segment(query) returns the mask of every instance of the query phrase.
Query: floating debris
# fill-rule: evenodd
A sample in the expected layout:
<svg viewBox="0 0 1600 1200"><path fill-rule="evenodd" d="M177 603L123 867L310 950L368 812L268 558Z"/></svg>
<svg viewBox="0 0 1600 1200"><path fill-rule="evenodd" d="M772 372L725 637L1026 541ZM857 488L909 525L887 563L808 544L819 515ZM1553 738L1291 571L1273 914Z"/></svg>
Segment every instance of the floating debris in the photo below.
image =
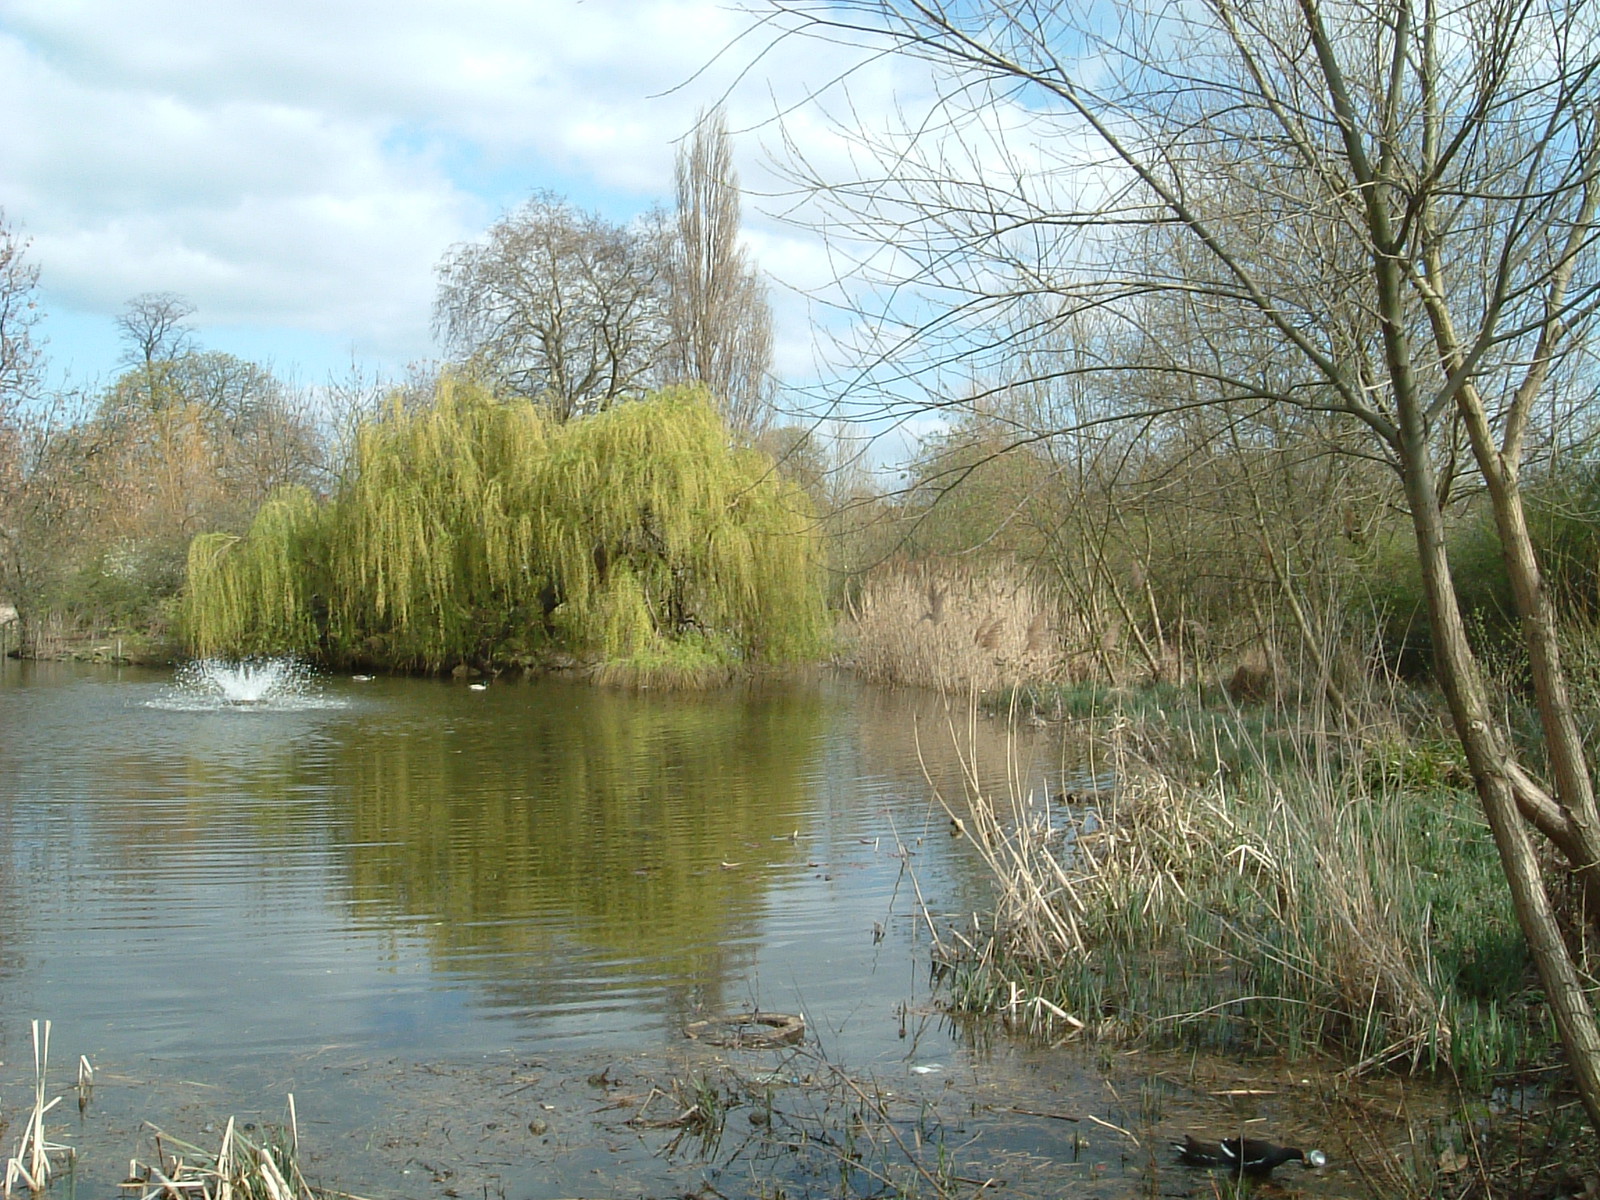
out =
<svg viewBox="0 0 1600 1200"><path fill-rule="evenodd" d="M695 1022L686 1027L685 1035L693 1040L701 1040L718 1047L752 1049L776 1048L794 1044L804 1039L806 1028L805 1018L797 1014L765 1013L755 1012L725 1015Z"/></svg>

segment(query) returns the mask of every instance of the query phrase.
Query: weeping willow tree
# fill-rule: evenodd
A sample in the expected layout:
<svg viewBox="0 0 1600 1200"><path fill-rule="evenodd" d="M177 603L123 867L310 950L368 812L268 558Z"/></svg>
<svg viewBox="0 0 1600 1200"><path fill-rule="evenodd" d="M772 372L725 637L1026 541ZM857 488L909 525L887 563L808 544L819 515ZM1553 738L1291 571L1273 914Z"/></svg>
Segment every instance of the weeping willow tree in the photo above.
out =
<svg viewBox="0 0 1600 1200"><path fill-rule="evenodd" d="M530 403L497 403L477 387L445 378L432 406L410 412L396 405L382 418L362 425L356 439L356 471L337 502L330 532L330 620L335 641L346 656L404 667L435 669L450 662L527 653L528 610L547 583L537 549L528 541L528 523L521 512L533 463L548 453L550 425Z"/></svg>
<svg viewBox="0 0 1600 1200"><path fill-rule="evenodd" d="M534 471L526 508L537 544L562 595L558 618L570 644L616 660L659 652L664 634L698 638L744 656L782 661L815 652L823 619L814 524L804 493L777 478L770 458L755 451L729 449L727 430L700 391L667 391L651 403L627 405L561 428L562 437Z"/></svg>
<svg viewBox="0 0 1600 1200"><path fill-rule="evenodd" d="M192 651L203 656L230 654L237 656L312 652L318 643L318 564L326 561L323 512L308 490L299 487L282 490L261 505L245 537L221 533L203 533L193 539L188 552L187 585L183 598L183 619Z"/></svg>
<svg viewBox="0 0 1600 1200"><path fill-rule="evenodd" d="M462 662L489 664L533 663L554 650L639 669L791 661L817 653L825 627L815 521L804 494L775 475L770 457L730 446L727 433L703 391L673 389L577 422L554 425L532 403L498 400L473 384L445 379L432 405L417 411L394 406L358 432L351 481L334 501L319 508L302 494L275 498L242 539L207 534L192 545L186 613L190 644L198 653L298 652L336 660L432 670Z"/></svg>

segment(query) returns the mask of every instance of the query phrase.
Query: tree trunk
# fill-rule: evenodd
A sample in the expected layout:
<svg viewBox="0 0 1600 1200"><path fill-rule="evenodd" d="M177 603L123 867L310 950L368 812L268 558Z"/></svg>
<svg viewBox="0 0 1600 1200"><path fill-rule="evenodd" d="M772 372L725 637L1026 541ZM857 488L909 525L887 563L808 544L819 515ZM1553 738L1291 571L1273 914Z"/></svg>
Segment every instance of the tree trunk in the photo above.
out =
<svg viewBox="0 0 1600 1200"><path fill-rule="evenodd" d="M1520 488L1516 479L1486 472L1495 520L1519 618L1557 800L1563 821L1544 831L1558 847L1581 883L1587 919L1600 921L1600 824L1597 820L1594 790L1560 662L1556 620L1546 593L1526 523Z"/></svg>
<svg viewBox="0 0 1600 1200"><path fill-rule="evenodd" d="M1471 650L1447 563L1443 519L1426 450L1419 440L1408 437L1402 451L1403 474L1435 645L1437 672L1475 785L1497 845L1515 909L1565 1047L1591 1126L1600 1130L1600 1031L1574 964L1567 951L1529 834L1517 804L1512 781L1521 773L1495 729L1478 662Z"/></svg>

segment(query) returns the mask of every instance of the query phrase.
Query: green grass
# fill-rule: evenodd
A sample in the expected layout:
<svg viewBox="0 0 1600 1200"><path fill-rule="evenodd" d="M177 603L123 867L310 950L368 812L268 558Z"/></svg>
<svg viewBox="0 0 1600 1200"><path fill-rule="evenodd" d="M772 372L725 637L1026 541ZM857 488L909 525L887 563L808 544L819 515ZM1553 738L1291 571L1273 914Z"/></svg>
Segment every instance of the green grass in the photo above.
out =
<svg viewBox="0 0 1600 1200"><path fill-rule="evenodd" d="M972 943L979 950L949 956L946 996L957 1012L996 1012L1012 998L1012 983L1081 1019L1092 1032L1158 1045L1288 1054L1333 1053L1368 1070L1387 1066L1450 1070L1474 1080L1547 1056L1554 1041L1486 824L1447 747L1394 740L1367 748L1292 727L1279 715L1168 708L1171 697L1152 696L1122 715L1107 754L1117 763L1118 795L1098 816L1106 827L1079 855L1054 851L1072 881L1072 895L1059 888L1052 904L1071 921L1084 952L1040 955L1023 911ZM1019 892L1014 881L1002 881L1003 894Z"/></svg>

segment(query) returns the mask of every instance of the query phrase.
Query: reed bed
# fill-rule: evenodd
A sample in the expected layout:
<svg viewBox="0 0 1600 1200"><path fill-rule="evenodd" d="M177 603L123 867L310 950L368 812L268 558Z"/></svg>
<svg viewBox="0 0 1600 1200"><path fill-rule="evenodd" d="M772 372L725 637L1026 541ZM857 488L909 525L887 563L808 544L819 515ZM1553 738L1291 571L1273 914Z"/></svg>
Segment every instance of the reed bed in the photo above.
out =
<svg viewBox="0 0 1600 1200"><path fill-rule="evenodd" d="M260 1136L253 1137L240 1130L230 1116L215 1154L149 1125L155 1152L152 1161L131 1160L128 1177L121 1186L127 1196L139 1200L316 1200L329 1194L315 1191L300 1173L298 1124L293 1095L288 1096L286 1125L266 1128Z"/></svg>
<svg viewBox="0 0 1600 1200"><path fill-rule="evenodd" d="M981 567L933 562L883 568L870 577L851 607L842 632L857 671L870 679L893 684L942 688L955 692L990 692L1021 683L1065 677L1069 664L1061 633L1062 618L1053 599L1020 568L1001 564Z"/></svg>
<svg viewBox="0 0 1600 1200"><path fill-rule="evenodd" d="M1528 963L1487 829L1471 795L1412 763L1416 749L1362 748L1316 733L1267 745L1252 741L1239 722L1189 726L1186 738L1148 720L1117 717L1103 733L1116 791L1075 804L1013 788L999 797L979 791L969 771L965 796L940 798L995 880L995 911L965 930L952 930L941 950L956 1011L999 1012L1038 1027L1218 1049L1340 1054L1353 1075L1385 1067L1448 1068L1473 1076L1522 1064L1550 1046L1548 1020L1529 986ZM1195 753L1174 763L1175 742Z"/></svg>

